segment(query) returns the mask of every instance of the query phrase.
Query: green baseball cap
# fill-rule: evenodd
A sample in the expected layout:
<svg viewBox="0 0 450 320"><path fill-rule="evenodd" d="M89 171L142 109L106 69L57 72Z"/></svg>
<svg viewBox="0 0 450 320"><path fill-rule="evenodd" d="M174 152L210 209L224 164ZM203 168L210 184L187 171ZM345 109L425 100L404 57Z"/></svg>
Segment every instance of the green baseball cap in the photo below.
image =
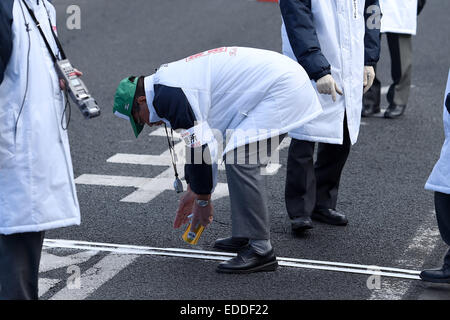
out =
<svg viewBox="0 0 450 320"><path fill-rule="evenodd" d="M114 100L113 113L117 116L123 119L130 121L132 127L136 138L138 137L145 126L135 123L134 119L132 115L132 108L135 96L138 81L138 77L129 77L124 79L120 82L116 92Z"/></svg>

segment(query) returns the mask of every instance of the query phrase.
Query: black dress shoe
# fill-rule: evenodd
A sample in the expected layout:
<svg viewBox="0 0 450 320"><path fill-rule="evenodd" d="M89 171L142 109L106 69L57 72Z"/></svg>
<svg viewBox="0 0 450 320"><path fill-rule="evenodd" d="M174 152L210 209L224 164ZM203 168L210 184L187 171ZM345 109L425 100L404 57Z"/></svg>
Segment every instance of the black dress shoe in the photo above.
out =
<svg viewBox="0 0 450 320"><path fill-rule="evenodd" d="M291 223L292 231L296 233L301 233L309 229L312 229L313 227L313 223L310 217L299 217L292 220L291 219Z"/></svg>
<svg viewBox="0 0 450 320"><path fill-rule="evenodd" d="M397 105L391 104L386 110L384 114L384 117L387 118L395 118L399 117L404 113L406 106L407 105Z"/></svg>
<svg viewBox="0 0 450 320"><path fill-rule="evenodd" d="M249 239L245 238L230 237L226 238L222 238L215 241L214 248L215 248L226 251L233 252L238 252L247 246L249 242Z"/></svg>
<svg viewBox="0 0 450 320"><path fill-rule="evenodd" d="M362 111L361 113L362 117L368 117L378 113L380 113L381 109L380 110L380 105L376 105L373 104L369 105L363 105Z"/></svg>
<svg viewBox="0 0 450 320"><path fill-rule="evenodd" d="M256 272L270 271L274 271L277 269L278 265L273 249L268 253L264 255L259 255L250 245L248 247L239 252L237 256L227 261L220 263L217 268L216 271L220 273L225 273L244 274Z"/></svg>
<svg viewBox="0 0 450 320"><path fill-rule="evenodd" d="M450 284L450 265L444 265L442 268L438 269L429 270L425 270L420 273L420 278L424 281L436 283L446 283Z"/></svg>
<svg viewBox="0 0 450 320"><path fill-rule="evenodd" d="M316 209L312 214L312 219L315 220L331 225L344 226L348 224L348 221L345 215L333 209Z"/></svg>

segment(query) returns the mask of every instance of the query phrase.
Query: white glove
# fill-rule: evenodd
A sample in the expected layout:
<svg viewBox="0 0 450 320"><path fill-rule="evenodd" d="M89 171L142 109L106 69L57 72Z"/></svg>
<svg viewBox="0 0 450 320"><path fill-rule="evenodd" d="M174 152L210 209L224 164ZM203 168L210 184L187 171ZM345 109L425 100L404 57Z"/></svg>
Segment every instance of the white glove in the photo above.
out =
<svg viewBox="0 0 450 320"><path fill-rule="evenodd" d="M372 87L375 77L375 71L373 67L371 66L365 66L364 69L364 77L363 84L364 88L363 93L365 93Z"/></svg>
<svg viewBox="0 0 450 320"><path fill-rule="evenodd" d="M336 100L336 93L337 93L342 96L343 94L342 90L339 88L333 77L329 74L325 76L316 81L316 83L317 89L320 94L328 94L332 96L333 102L337 101Z"/></svg>

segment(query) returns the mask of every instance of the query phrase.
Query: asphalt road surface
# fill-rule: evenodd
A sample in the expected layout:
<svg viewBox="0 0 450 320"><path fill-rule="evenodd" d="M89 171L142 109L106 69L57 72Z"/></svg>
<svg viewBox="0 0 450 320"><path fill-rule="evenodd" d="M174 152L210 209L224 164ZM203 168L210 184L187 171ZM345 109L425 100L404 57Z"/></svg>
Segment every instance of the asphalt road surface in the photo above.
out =
<svg viewBox="0 0 450 320"><path fill-rule="evenodd" d="M146 129L138 140L134 139L129 125L112 115L113 96L119 81L128 75L148 75L161 65L209 49L224 46L246 46L281 51L280 27L281 21L278 4L248 0L78 0L82 28L71 30L65 23L72 18L71 0L56 0L59 34L67 53L76 67L84 72L84 80L102 108L102 117L86 121L74 107L69 132L77 189L82 215L82 226L49 231L43 256L40 277L42 299L284 299L450 299L450 286L426 284L417 279L417 270L440 266L446 247L440 238L435 219L432 192L424 191L424 184L439 154L443 139L442 113L443 95L450 65L448 20L450 2L446 0L430 0L419 18L418 34L414 39L414 71L410 102L402 119L389 120L378 117L363 119L359 141L353 148L342 177L338 208L348 216L350 223L345 227L335 227L317 223L313 229L300 238L292 234L284 205L284 190L287 144L280 151L280 166L268 179L272 242L278 257L297 259L280 267L276 272L245 275L224 275L215 272L216 263L228 257L209 253L216 238L230 236L230 210L224 171L219 174L220 189L216 197L214 222L203 234L198 245L192 248L181 240L182 231L172 229L178 198L171 186L173 177L166 139L160 130ZM382 57L378 71L384 87L390 84L389 54L383 37ZM376 275L379 267L397 269L384 271L395 275ZM394 277L410 272L411 279ZM330 261L352 265L331 265ZM190 250L203 250L195 255ZM83 241L78 243L60 240Z"/></svg>

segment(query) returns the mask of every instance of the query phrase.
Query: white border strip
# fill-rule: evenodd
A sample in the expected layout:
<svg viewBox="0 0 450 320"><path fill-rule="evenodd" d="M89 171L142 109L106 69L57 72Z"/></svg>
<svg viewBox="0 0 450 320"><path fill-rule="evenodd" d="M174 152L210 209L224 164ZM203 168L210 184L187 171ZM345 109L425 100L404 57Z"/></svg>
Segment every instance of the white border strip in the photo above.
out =
<svg viewBox="0 0 450 320"><path fill-rule="evenodd" d="M224 252L220 252L175 248L162 248L141 246L113 244L79 241L48 239L44 239L44 246L52 248L61 248L85 250L92 250L110 252L122 254L154 255L189 258L224 261L236 256L236 254ZM374 275L415 280L420 280L419 271L370 265L364 265L312 260L292 258L277 257L280 266L333 271L362 274Z"/></svg>

